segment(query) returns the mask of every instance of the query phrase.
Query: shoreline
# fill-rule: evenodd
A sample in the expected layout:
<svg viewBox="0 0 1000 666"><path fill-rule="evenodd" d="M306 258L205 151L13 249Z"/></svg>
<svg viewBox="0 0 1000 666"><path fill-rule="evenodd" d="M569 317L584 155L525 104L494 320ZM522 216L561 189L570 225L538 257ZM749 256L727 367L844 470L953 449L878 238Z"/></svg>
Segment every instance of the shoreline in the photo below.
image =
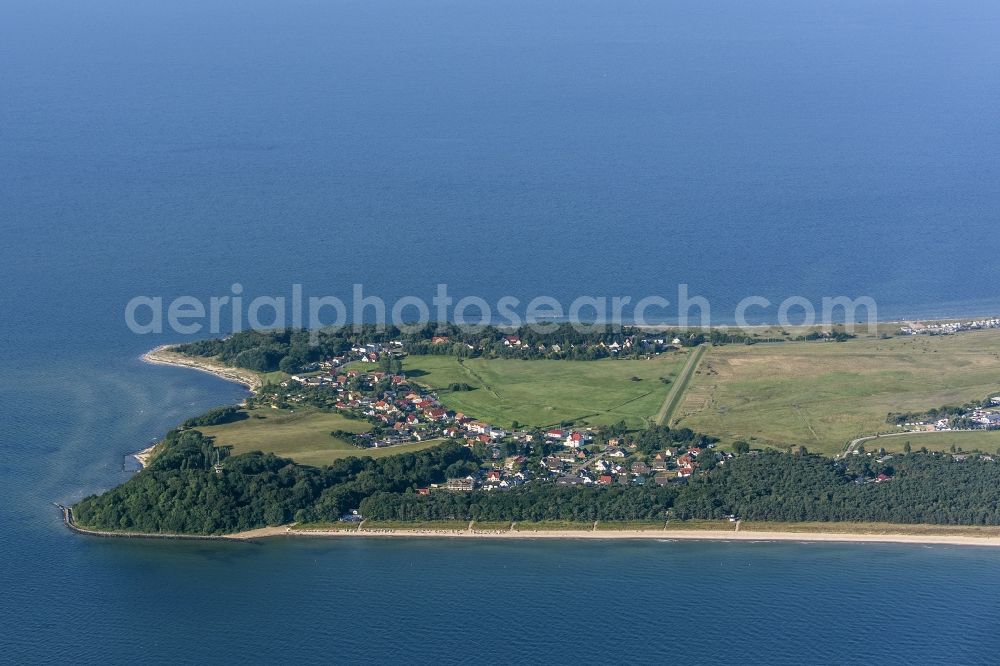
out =
<svg viewBox="0 0 1000 666"><path fill-rule="evenodd" d="M179 367L205 372L225 381L239 384L254 394L263 384L261 378L255 373L251 371L222 365L211 360L185 356L171 351L176 345L166 344L155 347L139 356L141 361L149 364ZM137 460L142 469L146 468L159 442L156 442L150 446L137 452L129 454Z"/></svg>
<svg viewBox="0 0 1000 666"><path fill-rule="evenodd" d="M763 530L663 529L588 529L495 530L414 528L336 529L297 530L291 525L267 527L241 532L216 535L129 532L87 529L76 524L70 507L56 504L62 514L64 525L73 533L99 538L198 541L224 541L236 543L252 543L280 538L307 539L345 538L350 539L425 539L526 540L655 541L659 542L704 541L719 543L773 543L777 542L814 543L885 544L932 546L936 545L986 547L1000 547L1000 536L976 536L956 534L908 534L904 532L873 533L853 532L820 532L771 529Z"/></svg>
<svg viewBox="0 0 1000 666"><path fill-rule="evenodd" d="M222 365L206 358L190 357L171 351L176 345L167 344L159 346L141 355L140 359L144 362L157 365L164 365L187 368L201 371L215 376L223 380L239 384L254 393L264 384L259 375L249 370Z"/></svg>
<svg viewBox="0 0 1000 666"><path fill-rule="evenodd" d="M156 448L160 443L157 442L147 448L135 453L131 454L138 462L141 468L146 468L149 461L153 456Z"/></svg>
<svg viewBox="0 0 1000 666"><path fill-rule="evenodd" d="M884 543L918 545L944 545L1000 547L1000 536L927 535L898 533L870 534L855 532L801 532L776 530L746 531L668 529L656 530L485 530L386 529L364 530L353 529L335 530L296 530L288 526L279 526L226 535L226 539L248 541L281 537L304 538L428 538L452 539L609 540L700 541L725 542L796 542L837 543Z"/></svg>

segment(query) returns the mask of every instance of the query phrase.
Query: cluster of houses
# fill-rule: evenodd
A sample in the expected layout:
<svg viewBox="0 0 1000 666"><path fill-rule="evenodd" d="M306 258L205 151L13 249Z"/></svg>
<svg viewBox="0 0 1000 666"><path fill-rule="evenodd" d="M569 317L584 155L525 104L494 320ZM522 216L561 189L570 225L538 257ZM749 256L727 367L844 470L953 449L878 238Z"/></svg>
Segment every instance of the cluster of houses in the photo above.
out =
<svg viewBox="0 0 1000 666"><path fill-rule="evenodd" d="M563 486L576 486L643 485L649 482L663 485L691 476L698 466L697 457L704 454L700 448L692 448L684 452L667 450L659 452L648 462L625 450L629 448L611 440L602 450L593 452L569 445L541 459L536 466L532 466L528 457L523 455L509 456L503 462L479 473L449 480L443 484L417 490L424 494L437 490L457 492L506 490L533 481L551 482ZM730 453L722 457L731 457Z"/></svg>
<svg viewBox="0 0 1000 666"><path fill-rule="evenodd" d="M1000 405L1000 396L993 396L975 406L966 406L947 415L934 419L909 421L898 425L898 427L913 431L928 431L932 430L943 431L988 429L989 430L1000 429L1000 411L995 411Z"/></svg>
<svg viewBox="0 0 1000 666"><path fill-rule="evenodd" d="M900 328L899 333L906 335L916 335L923 334L932 335L951 334L965 331L989 329L995 329L1000 328L1000 318L992 318L979 320L959 322L937 323L914 323Z"/></svg>
<svg viewBox="0 0 1000 666"><path fill-rule="evenodd" d="M975 429L996 429L1000 428L1000 412L992 411L982 408L976 408L958 417L946 418L938 419L934 424L935 430L942 430L967 429L969 428L958 428L959 422L963 422L962 425L968 425ZM998 401L995 397L992 401Z"/></svg>
<svg viewBox="0 0 1000 666"><path fill-rule="evenodd" d="M480 446L493 455L493 468L419 491L445 490L457 492L507 490L535 480L553 482L561 485L664 484L691 476L698 467L698 457L706 454L699 448L659 451L649 458L637 454L637 444L622 437L613 437L595 446L596 433L592 429L553 428L545 431L509 430L444 407L434 393L410 382L404 374L392 374L380 369L366 370L362 364L370 363L385 367L382 361L400 353L401 345L397 343L358 345L344 356L328 359L283 383L284 392L271 396L271 406L277 408L288 402L304 402L316 394L322 394L330 406L355 418L363 418L378 426L370 432L351 436L352 442L361 447L382 448L431 439L453 439L471 447ZM551 454L543 457L519 455L503 457L512 442L515 449L524 452L539 450L533 444L543 444ZM512 345L521 344L515 335L504 339ZM713 451L709 455L722 456Z"/></svg>
<svg viewBox="0 0 1000 666"><path fill-rule="evenodd" d="M563 447L532 464L528 457L521 455L508 457L504 463L480 474L449 480L442 488L453 491L500 490L515 487L534 479L564 486L593 485L600 486L619 485L643 485L650 482L662 485L691 476L698 466L697 458L701 455L721 456L726 459L733 454L704 453L702 449L696 447L683 451L666 449L657 453L648 461L635 454L635 443L629 444L618 438L613 438L597 451L592 446L585 449L561 439L557 440Z"/></svg>
<svg viewBox="0 0 1000 666"><path fill-rule="evenodd" d="M556 483L562 485L595 484L599 485L626 484L644 485L649 479L660 485L691 476L698 466L697 457L703 453L701 448L693 447L682 452L668 449L658 452L647 461L633 455L634 443L626 444L622 439L612 438L603 451L590 454L579 451L550 455L542 460L543 467L551 474L556 475ZM707 455L717 455L713 451Z"/></svg>
<svg viewBox="0 0 1000 666"><path fill-rule="evenodd" d="M460 439L470 446L479 443L496 448L495 457L499 457L498 443L507 439L522 444L530 444L536 435L526 430L509 430L487 423L468 415L445 408L434 393L409 382L404 374L390 374L379 370L365 371L356 363L350 368L342 367L356 361L364 361L374 355L376 363L386 354L392 354L395 343L388 345L370 345L352 350L350 355L327 360L316 366L320 371L294 375L281 386L292 390L284 395L271 397L271 406L278 409L285 402L304 402L308 397L305 392L296 392L293 388L325 388L335 399L332 407L382 426L375 431L355 436L354 443L363 447L383 447L436 438ZM543 435L549 443L560 443L572 448L578 448L592 441L593 433L588 430L550 430Z"/></svg>

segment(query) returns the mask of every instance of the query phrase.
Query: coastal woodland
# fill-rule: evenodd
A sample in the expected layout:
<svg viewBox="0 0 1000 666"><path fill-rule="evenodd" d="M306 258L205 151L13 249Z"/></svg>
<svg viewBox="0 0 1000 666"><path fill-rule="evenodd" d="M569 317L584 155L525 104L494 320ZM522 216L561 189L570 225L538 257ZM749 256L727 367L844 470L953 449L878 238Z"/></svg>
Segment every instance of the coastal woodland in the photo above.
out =
<svg viewBox="0 0 1000 666"><path fill-rule="evenodd" d="M530 484L504 492L433 492L421 495L417 490L478 470L484 461L470 448L450 441L423 451L380 458L350 457L321 468L303 466L270 454L250 453L227 457L197 430L171 431L148 468L120 486L100 496L89 496L74 507L76 522L87 528L155 533L220 534L291 522L335 521L354 509L374 520L607 521L715 519L731 516L761 521L867 521L953 525L1000 525L1000 467L971 456L958 462L948 455L919 452L896 456L882 464L863 456L837 461L816 454L769 451L739 455L681 483L667 485L566 487L550 483ZM892 482L869 482L888 473Z"/></svg>

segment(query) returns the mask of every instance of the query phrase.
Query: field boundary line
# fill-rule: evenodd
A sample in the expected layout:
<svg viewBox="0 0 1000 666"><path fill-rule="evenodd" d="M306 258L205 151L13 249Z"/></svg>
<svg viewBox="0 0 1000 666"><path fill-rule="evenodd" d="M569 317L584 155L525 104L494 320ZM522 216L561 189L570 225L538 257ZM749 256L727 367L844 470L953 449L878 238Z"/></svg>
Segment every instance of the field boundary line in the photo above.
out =
<svg viewBox="0 0 1000 666"><path fill-rule="evenodd" d="M654 420L657 425L663 425L669 421L680 402L692 377L708 346L703 344L698 346L693 352L668 393Z"/></svg>

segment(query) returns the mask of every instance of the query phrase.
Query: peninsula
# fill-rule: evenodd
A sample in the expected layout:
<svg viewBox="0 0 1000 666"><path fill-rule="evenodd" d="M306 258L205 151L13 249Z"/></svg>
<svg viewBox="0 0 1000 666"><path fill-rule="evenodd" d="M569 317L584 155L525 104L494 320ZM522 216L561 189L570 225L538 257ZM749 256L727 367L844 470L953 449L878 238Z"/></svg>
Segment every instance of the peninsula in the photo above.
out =
<svg viewBox="0 0 1000 666"><path fill-rule="evenodd" d="M252 389L246 402L189 419L144 456L145 469L116 490L81 501L72 511L75 528L105 534L255 536L443 536L490 538L709 538L769 540L779 531L794 540L907 541L993 545L999 520L1000 468L983 444L999 442L989 425L992 396L990 348L1000 345L996 330L853 340L828 334L738 339L729 333L687 334L630 330L582 334L562 326L543 336L531 331L463 330L443 325L416 335L376 329L325 333L317 346L302 345L307 332L240 333L229 338L155 349L143 358L211 372ZM706 411L694 409L708 381L715 391L727 390L717 364L733 353L761 353L775 367L805 355L854 365L854 356L877 354L889 367L918 343L941 350L928 372L952 361L969 374L955 416L966 421L932 421L926 441L943 436L948 448L913 447L904 428L927 429L923 416L944 413L941 391L929 385L921 396L909 389L881 415L884 429L903 434L889 438L870 432L864 444L832 440L812 453L799 443L777 444L764 430L738 439L724 429L701 433L684 425ZM836 399L821 376L814 385L842 410L853 389ZM925 364L909 364L915 382Z"/></svg>

